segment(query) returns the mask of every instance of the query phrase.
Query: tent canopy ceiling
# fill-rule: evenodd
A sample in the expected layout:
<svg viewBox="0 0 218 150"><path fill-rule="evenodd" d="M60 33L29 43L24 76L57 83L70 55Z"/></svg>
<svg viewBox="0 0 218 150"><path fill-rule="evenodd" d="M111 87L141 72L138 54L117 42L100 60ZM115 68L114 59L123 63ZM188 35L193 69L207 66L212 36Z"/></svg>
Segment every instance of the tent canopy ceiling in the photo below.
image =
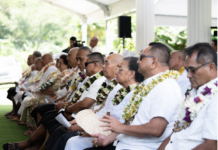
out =
<svg viewBox="0 0 218 150"><path fill-rule="evenodd" d="M70 12L76 14L82 19L83 23L91 23L96 22L103 19L109 19L127 12L134 11L136 11L136 7L135 2L137 0L40 0L42 1L58 7ZM187 24L187 0L154 0L155 8L155 25L164 26L186 26ZM212 24L213 26L217 26L217 0L212 0ZM175 19L177 19L176 23Z"/></svg>

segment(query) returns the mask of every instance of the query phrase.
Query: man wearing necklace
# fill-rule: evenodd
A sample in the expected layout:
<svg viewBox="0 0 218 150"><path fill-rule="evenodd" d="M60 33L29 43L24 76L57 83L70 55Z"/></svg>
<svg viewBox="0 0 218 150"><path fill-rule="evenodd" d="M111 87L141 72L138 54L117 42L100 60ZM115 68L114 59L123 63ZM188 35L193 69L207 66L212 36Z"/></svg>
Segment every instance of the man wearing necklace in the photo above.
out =
<svg viewBox="0 0 218 150"><path fill-rule="evenodd" d="M171 136L166 139L159 148L159 150L182 150L186 149L199 150L217 150L217 83L217 55L210 45L211 44L205 43L198 43L190 47L187 51L186 50L187 55L185 63L185 68L188 72L188 77L191 83L192 90L188 90L185 95L185 99L179 106L179 115L178 120L175 125L174 131Z"/></svg>
<svg viewBox="0 0 218 150"><path fill-rule="evenodd" d="M76 55L78 48L72 48L68 54L67 59L68 63L72 68L72 72L73 73L69 74L73 76L71 77L68 76L68 78L69 79L65 80L65 88L62 90L61 89L57 91L57 95L62 95L59 93L64 93L64 89L65 89L68 83L67 82L73 83L75 79L76 78L78 77L80 72L85 70L83 69L85 68L77 68ZM33 112L32 110L31 114L35 119L38 124L41 118L45 113L49 111L54 110L54 104L50 104L51 103L47 104L42 104L33 109ZM66 93L64 96L60 97L60 96L56 98L53 99L56 103L60 101L62 101L66 98L69 93ZM88 50L86 53L89 54Z"/></svg>
<svg viewBox="0 0 218 150"><path fill-rule="evenodd" d="M107 116L100 120L109 123L101 127L109 127L105 130L111 130L112 132L110 135L106 136L98 134L92 136L96 138L93 141L93 146L99 147L100 146L107 146L100 148L89 148L92 149L111 149L122 150L120 149L136 150L134 149L140 150L144 149L149 150L157 149L162 142L169 136L173 128L173 125L177 117L177 113L176 113L178 104L182 99L180 88L175 79L177 79L180 74L176 71L169 71L169 65L170 54L169 50L165 45L161 44L156 44L145 49L140 56L139 65L139 72L147 79L139 85L135 90L132 95L129 102L126 107L124 111L122 116L126 123L122 124L113 117ZM113 147L113 143L117 138L118 142L115 142Z"/></svg>
<svg viewBox="0 0 218 150"><path fill-rule="evenodd" d="M32 120L30 116L31 111L28 110L32 110L35 106L35 105L39 105L36 103L40 103L40 101L37 101L33 98L37 97L37 98L41 96L41 95L36 94L37 89L42 86L42 85L50 76L53 72L57 70L56 66L55 68L55 63L53 63L53 58L51 54L49 53L43 55L42 60L43 68L39 71L35 77L30 79L29 82L32 83L36 82L35 83L34 87L31 87L30 92L27 92L29 96L26 96L22 102L21 101L21 106L18 111L18 115L19 113L21 116L20 120L22 124L27 123L27 120ZM34 130L34 127L29 127L29 130L24 134L28 134ZM26 92L23 94L26 95Z"/></svg>
<svg viewBox="0 0 218 150"><path fill-rule="evenodd" d="M122 88L118 89L113 89L110 93L105 101L101 103L97 102L97 103L93 110L98 116L100 118L104 117L102 116L108 114L109 114L117 119L122 123L124 123L124 121L122 118L122 113L126 105L129 101L129 99L137 85L144 80L144 78L138 71L138 66L137 62L138 58L134 57L126 57L117 67L116 76L116 80L121 86L122 84ZM63 150L65 146L66 150L70 149L79 150L87 148L91 146L92 146L92 137L86 133L84 135L72 137L70 140L67 141L67 135L62 136L59 141L61 141L65 138L65 142L62 142L62 147L61 147L57 144L51 149L56 150ZM66 143L67 142L66 148L64 143ZM73 133L68 133L68 135L72 134ZM83 130L82 127L81 130Z"/></svg>
<svg viewBox="0 0 218 150"><path fill-rule="evenodd" d="M105 82L99 85L101 86L99 90L94 94L96 94L94 99L98 100L97 101L97 102L106 99L108 94L112 92L113 92L114 95L121 87L120 85L115 82L114 81L117 66L122 59L123 59L122 55L118 54L115 54L111 55L106 59L105 64L102 66L103 70L104 71L102 71L105 77L106 77ZM50 137L47 143L46 141L46 146L48 149L55 143L52 141L56 141L60 136L69 131L74 131L78 129L80 129L80 127L76 125L72 125L72 126L68 128L68 129L62 126L56 129L55 131L58 130L57 132L59 133L55 134L54 136L52 131L51 138ZM98 94L101 93L102 93L102 89L105 85L105 87L110 87L110 91L108 88L107 91L107 92L103 90L105 94L103 95ZM76 106L77 102L75 105L71 105L70 107ZM98 108L101 106L97 106ZM72 137L74 135L73 133ZM77 131L76 134L77 136ZM71 124L73 124L72 122Z"/></svg>
<svg viewBox="0 0 218 150"><path fill-rule="evenodd" d="M75 93L79 95L75 101L75 105L79 103L76 108L81 109L86 109L92 107L92 106L95 102L95 97L96 99L97 92L101 85L105 80L106 79L102 74L101 76L102 65L104 64L104 60L102 54L98 53L92 53L87 55L87 52L84 53L84 50L80 50L79 52L85 56L85 61L84 59L83 61L84 57L78 53L77 58L78 61L82 61L88 62L85 64L86 70L87 79L83 86L77 91L80 91ZM48 128L49 132L49 134L53 127L61 125L54 119L56 117L57 113L57 111L53 111L45 114L43 116L40 122L41 123L36 132L27 140L16 144L20 149L24 149L31 146L33 143L37 142L41 139L46 137L46 131ZM44 143L41 148L42 150L44 147ZM82 94L78 93L81 92Z"/></svg>
<svg viewBox="0 0 218 150"><path fill-rule="evenodd" d="M186 56L184 51L177 51L172 53L171 52L169 64L169 69L171 70L175 70L179 72L180 74L180 76L178 80L177 81L177 82L179 85L181 89L181 91L183 96L189 87L190 89L190 84L191 86L189 79L187 77L187 72L184 68L185 58Z"/></svg>
<svg viewBox="0 0 218 150"><path fill-rule="evenodd" d="M19 81L18 84L22 83L23 82L27 79L28 81L31 71L31 67L32 63L35 63L35 59L41 57L41 53L37 51L34 51L32 56L31 54L28 58L27 63L29 67L22 73L22 77ZM17 107L15 110L16 103L15 105L14 96L16 96L17 92L19 92L19 90L17 90L18 85L14 86L16 87L11 87L8 91L8 93L7 98L12 101L13 105L13 108L11 112L6 114L7 117L12 118L17 115ZM31 59L31 60L29 59L30 57Z"/></svg>
<svg viewBox="0 0 218 150"><path fill-rule="evenodd" d="M102 67L103 69L103 73L106 78L105 80L106 81L99 85L101 86L99 90L96 91L96 93L91 92L93 93L91 94L95 94L95 98L92 98L97 100L97 104L102 98L103 100L107 98L107 95L111 92L113 92L114 95L116 92L116 91L120 89L122 87L114 81L116 70L116 68L119 63L123 58L122 55L118 54L112 54L114 55L110 55L106 60L105 63ZM76 125L72 125L72 126L67 129L68 128L62 127L62 126L56 129L58 133L54 135L53 136L53 131L51 134L51 139L50 137L47 143L46 141L46 147L49 149L59 137L65 133L72 131L75 131L77 136L77 131L74 130L81 129L80 127ZM78 107L77 104L81 102L77 102L76 104L69 106L71 109L76 106ZM103 90L103 84L106 88L109 87L110 87L110 91L108 88L107 91ZM99 93L103 93L104 92L106 93L103 95L99 95ZM70 123L73 124L74 122L74 121ZM98 108L101 106L97 106ZM74 134L71 135L74 136ZM115 92L114 94L114 90ZM90 88L91 90L91 87ZM102 97L99 97L100 96ZM68 112L68 109L67 110Z"/></svg>

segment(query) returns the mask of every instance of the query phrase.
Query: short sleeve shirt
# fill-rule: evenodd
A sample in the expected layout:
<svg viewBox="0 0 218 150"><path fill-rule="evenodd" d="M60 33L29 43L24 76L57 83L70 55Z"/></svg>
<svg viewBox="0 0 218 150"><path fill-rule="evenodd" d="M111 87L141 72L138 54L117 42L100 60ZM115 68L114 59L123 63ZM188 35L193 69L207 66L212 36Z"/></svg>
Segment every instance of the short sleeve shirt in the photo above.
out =
<svg viewBox="0 0 218 150"><path fill-rule="evenodd" d="M118 145L116 146L116 150L126 149L131 150L157 150L160 145L172 132L173 127L174 123L176 120L178 115L177 111L177 107L179 103L182 99L181 91L179 86L176 81L177 80L171 79L167 79L155 86L146 97L143 97L143 100L133 121L130 125L140 125L145 124L150 122L150 120L156 117L160 117L165 118L165 119L168 123L164 133L159 137L157 137L150 135L143 137L145 138L140 138L128 135L122 134L121 134L117 136L117 140L119 141ZM155 78L158 74L152 77L151 77L144 81L146 86L151 80Z"/></svg>

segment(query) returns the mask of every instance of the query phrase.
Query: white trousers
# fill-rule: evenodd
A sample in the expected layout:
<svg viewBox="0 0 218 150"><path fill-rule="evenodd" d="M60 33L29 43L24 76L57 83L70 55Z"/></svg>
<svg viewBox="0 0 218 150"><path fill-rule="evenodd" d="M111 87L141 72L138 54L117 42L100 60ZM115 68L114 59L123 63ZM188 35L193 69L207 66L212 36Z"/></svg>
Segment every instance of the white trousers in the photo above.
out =
<svg viewBox="0 0 218 150"><path fill-rule="evenodd" d="M15 102L17 105L17 103L22 101L22 96L24 92L25 91L19 91L14 97Z"/></svg>
<svg viewBox="0 0 218 150"><path fill-rule="evenodd" d="M82 150L87 148L92 147L93 144L92 141L94 138L90 137L84 137L77 136L70 138L67 142L66 147L65 145L65 150L73 150L71 149L76 150Z"/></svg>
<svg viewBox="0 0 218 150"><path fill-rule="evenodd" d="M20 115L22 115L25 105L25 103L32 97L26 96L28 97L25 97L23 101L22 100L21 105L17 113Z"/></svg>

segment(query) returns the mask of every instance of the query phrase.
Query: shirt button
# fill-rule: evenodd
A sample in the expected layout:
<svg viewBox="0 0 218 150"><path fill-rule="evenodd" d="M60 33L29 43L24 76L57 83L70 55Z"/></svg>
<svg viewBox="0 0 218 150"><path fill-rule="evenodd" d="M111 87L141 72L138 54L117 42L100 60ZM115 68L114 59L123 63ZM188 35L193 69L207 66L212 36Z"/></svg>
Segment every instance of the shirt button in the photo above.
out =
<svg viewBox="0 0 218 150"><path fill-rule="evenodd" d="M172 141L169 142L172 143Z"/></svg>

